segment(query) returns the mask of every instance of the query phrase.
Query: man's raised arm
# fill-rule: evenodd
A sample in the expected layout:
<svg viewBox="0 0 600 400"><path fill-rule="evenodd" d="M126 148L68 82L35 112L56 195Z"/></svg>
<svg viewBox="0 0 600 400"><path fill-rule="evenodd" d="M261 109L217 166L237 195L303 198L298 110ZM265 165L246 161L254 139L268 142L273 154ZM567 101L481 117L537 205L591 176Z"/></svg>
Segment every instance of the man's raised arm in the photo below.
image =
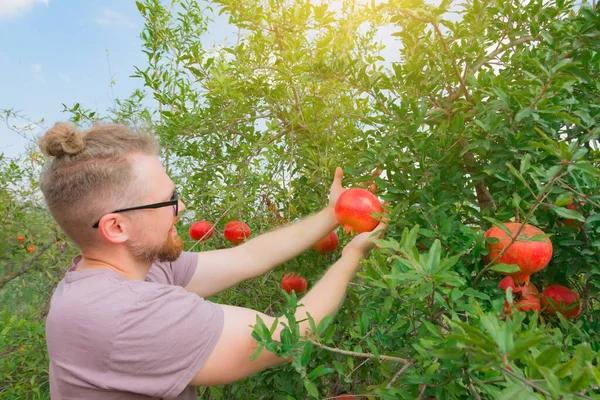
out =
<svg viewBox="0 0 600 400"><path fill-rule="evenodd" d="M318 213L306 218L301 221L261 235L239 246L233 248L216 250L198 253L198 264L195 272L190 282L186 286L186 290L206 297L216 294L245 280L259 276L267 272L302 253L323 238L330 232L339 226L335 213L335 204L343 190L341 183L343 172L341 168L337 168L330 193L330 201L328 206Z"/></svg>
<svg viewBox="0 0 600 400"><path fill-rule="evenodd" d="M224 313L224 326L220 339L206 362L189 384L196 386L206 386L226 384L239 380L272 366L287 361L264 349L257 359L250 362L250 358L258 346L252 335L253 329L249 326L255 324L257 315L261 317L267 326L271 326L275 318L250 309L223 305ZM310 327L305 314L310 313L317 325L327 315L335 313L342 304L348 284L352 280L359 268L359 262L375 245L368 239L372 232L367 232L357 236L346 246L340 259L332 265L318 282L298 303L303 305L297 309L296 320L300 321L300 331L305 334ZM279 340L281 325L276 330L272 338ZM386 224L382 223L374 230L383 232Z"/></svg>

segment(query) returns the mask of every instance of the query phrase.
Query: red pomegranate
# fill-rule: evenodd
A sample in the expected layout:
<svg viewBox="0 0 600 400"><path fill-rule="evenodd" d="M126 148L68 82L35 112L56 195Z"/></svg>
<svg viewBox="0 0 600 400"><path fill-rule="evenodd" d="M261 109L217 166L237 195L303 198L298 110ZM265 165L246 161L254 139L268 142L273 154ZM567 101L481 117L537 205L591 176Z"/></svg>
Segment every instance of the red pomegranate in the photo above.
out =
<svg viewBox="0 0 600 400"><path fill-rule="evenodd" d="M214 232L213 225L207 221L202 220L193 223L189 230L189 234L192 239L197 241L202 239L206 240L212 237Z"/></svg>
<svg viewBox="0 0 600 400"><path fill-rule="evenodd" d="M539 298L533 295L527 295L522 297L523 298L514 305L518 311L540 311L541 307Z"/></svg>
<svg viewBox="0 0 600 400"><path fill-rule="evenodd" d="M298 274L288 273L283 276L282 281L282 287L286 292L290 294L294 291L298 294L306 292L307 286L307 281Z"/></svg>
<svg viewBox="0 0 600 400"><path fill-rule="evenodd" d="M22 242L26 239L22 236L20 236L16 239L20 242Z"/></svg>
<svg viewBox="0 0 600 400"><path fill-rule="evenodd" d="M526 285L520 286L515 285L514 279L510 276L508 276L501 280L498 286L506 291L510 286L512 289L515 308L519 311L529 311L531 310L540 312L541 307L539 297L539 292L536 286L531 283L527 283ZM511 307L507 300L505 300L504 305L503 312L509 316L511 313Z"/></svg>
<svg viewBox="0 0 600 400"><path fill-rule="evenodd" d="M236 221L232 221L227 223L224 230L224 236L226 240L236 245L245 241L250 236L251 232L249 226L242 222Z"/></svg>
<svg viewBox="0 0 600 400"><path fill-rule="evenodd" d="M545 233L541 230L533 225L526 224L515 242L494 263L516 264L520 267L520 271L515 273L509 274L520 283L528 283L530 275L546 267L552 256L552 244L549 238L544 238L543 241L532 241L528 238ZM489 262L496 258L504 248L508 246L511 241L511 237L516 234L523 224L509 222L504 224L511 231L511 236L506 234L503 230L497 227L493 227L486 232L485 238L498 238L499 242L492 244L488 243L489 254L486 257L486 261Z"/></svg>
<svg viewBox="0 0 600 400"><path fill-rule="evenodd" d="M339 242L337 234L332 230L326 237L322 239L311 247L316 250L321 254L325 254L330 253L336 250Z"/></svg>
<svg viewBox="0 0 600 400"><path fill-rule="evenodd" d="M344 191L340 196L335 205L335 211L338 222L344 226L346 233L353 232L358 233L372 231L378 224L378 220L371 215L374 213L382 213L383 209L377 197L366 189L356 188L352 188Z"/></svg>
<svg viewBox="0 0 600 400"><path fill-rule="evenodd" d="M551 285L553 286L546 287L542 293L541 303L546 313L554 315L559 312L568 319L574 318L581 312L581 306L578 294L566 287L561 285ZM552 299L558 308L557 310L548 300L548 297ZM567 307L574 303L578 304L571 308Z"/></svg>
<svg viewBox="0 0 600 400"><path fill-rule="evenodd" d="M505 291L510 287L512 288L512 292L515 293L516 289L516 286L514 280L511 276L507 276L501 280L498 285L498 287L499 287Z"/></svg>

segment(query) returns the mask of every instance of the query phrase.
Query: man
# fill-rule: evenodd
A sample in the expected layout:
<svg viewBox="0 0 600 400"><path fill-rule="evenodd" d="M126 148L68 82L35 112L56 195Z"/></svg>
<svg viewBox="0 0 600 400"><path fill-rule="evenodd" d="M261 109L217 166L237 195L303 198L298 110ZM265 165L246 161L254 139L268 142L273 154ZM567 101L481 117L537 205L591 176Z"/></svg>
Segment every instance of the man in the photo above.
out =
<svg viewBox="0 0 600 400"><path fill-rule="evenodd" d="M81 251L53 294L46 325L47 343L50 359L50 385L52 399L136 399L159 398L196 399L195 387L230 383L286 361L265 350L253 361L249 361L257 345L251 334L258 315L270 326L275 318L254 310L208 302L203 299L245 280L261 275L303 252L338 226L333 209L341 191L342 170L338 168L331 188L329 205L322 211L297 223L257 237L237 247L198 253L182 252L183 243L174 226L185 207L159 160L157 143L151 136L137 135L121 125L97 125L82 134L72 125L58 123L40 139L41 150L52 158L42 175L41 186L51 214ZM344 249L341 258L329 268L321 279L301 300L296 317L302 321L309 312L317 323L341 305L347 286L359 268L359 262L373 246L368 233L357 235ZM305 333L309 323L301 322L301 329ZM384 231L383 222L375 229ZM281 326L273 336L278 339Z"/></svg>

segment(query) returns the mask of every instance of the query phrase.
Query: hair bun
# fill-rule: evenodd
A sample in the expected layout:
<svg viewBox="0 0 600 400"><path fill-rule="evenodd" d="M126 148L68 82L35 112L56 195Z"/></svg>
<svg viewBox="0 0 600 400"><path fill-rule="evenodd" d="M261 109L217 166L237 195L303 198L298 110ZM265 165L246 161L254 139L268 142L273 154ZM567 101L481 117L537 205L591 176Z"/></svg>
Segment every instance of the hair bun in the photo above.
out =
<svg viewBox="0 0 600 400"><path fill-rule="evenodd" d="M42 152L50 156L57 157L62 157L66 155L71 155L76 154L83 150L85 146L85 143L81 134L75 126L70 123L57 123L42 136L39 142L39 145Z"/></svg>

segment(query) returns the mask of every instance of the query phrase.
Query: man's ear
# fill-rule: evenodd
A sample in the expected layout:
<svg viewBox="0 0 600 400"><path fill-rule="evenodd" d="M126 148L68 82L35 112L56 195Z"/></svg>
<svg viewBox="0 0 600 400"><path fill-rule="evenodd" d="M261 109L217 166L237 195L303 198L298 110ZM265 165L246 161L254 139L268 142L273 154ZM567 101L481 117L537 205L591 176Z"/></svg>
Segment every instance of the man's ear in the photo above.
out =
<svg viewBox="0 0 600 400"><path fill-rule="evenodd" d="M98 228L99 232L104 238L106 240L114 244L122 243L129 239L129 233L130 223L129 219L117 213L111 213L103 216L100 220Z"/></svg>

